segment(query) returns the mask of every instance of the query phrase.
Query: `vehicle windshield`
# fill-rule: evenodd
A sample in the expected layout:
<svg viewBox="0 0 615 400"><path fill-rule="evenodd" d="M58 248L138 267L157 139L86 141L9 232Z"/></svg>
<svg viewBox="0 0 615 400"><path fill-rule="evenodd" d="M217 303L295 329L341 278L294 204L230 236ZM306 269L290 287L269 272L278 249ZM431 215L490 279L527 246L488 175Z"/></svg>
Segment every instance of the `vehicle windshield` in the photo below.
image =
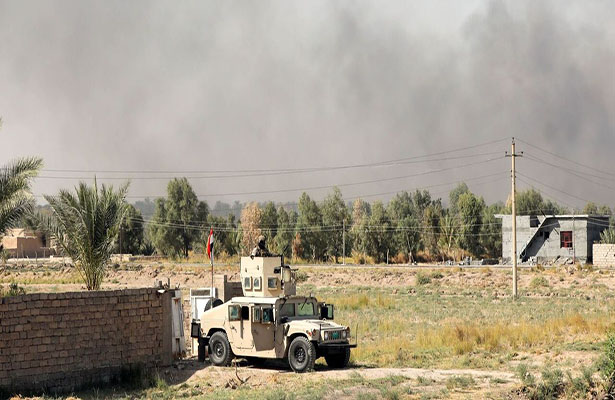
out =
<svg viewBox="0 0 615 400"><path fill-rule="evenodd" d="M310 302L305 302L307 303L301 303L297 304L297 315L300 316L314 316L314 303Z"/></svg>
<svg viewBox="0 0 615 400"><path fill-rule="evenodd" d="M293 303L285 303L282 307L280 311L280 315L283 317L291 317L295 316L295 304Z"/></svg>
<svg viewBox="0 0 615 400"><path fill-rule="evenodd" d="M294 301L285 303L281 306L280 311L280 317L314 317L316 311L315 307L314 302L310 301L302 301L300 302Z"/></svg>

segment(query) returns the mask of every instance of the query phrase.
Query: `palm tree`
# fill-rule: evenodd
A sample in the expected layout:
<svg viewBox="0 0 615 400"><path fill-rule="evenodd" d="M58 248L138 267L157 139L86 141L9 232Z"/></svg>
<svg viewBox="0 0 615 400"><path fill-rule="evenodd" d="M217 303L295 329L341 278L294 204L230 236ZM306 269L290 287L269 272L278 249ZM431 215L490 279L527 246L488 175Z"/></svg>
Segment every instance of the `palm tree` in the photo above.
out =
<svg viewBox="0 0 615 400"><path fill-rule="evenodd" d="M45 222L46 229L66 254L71 257L88 290L96 290L100 288L104 275L104 270L110 259L114 246L114 242L127 207L125 200L128 184L123 185L116 192L112 186L104 185L99 189L95 179L93 187L83 182L79 183L74 194L66 190L61 190L57 196L44 196L52 208L52 214Z"/></svg>
<svg viewBox="0 0 615 400"><path fill-rule="evenodd" d="M0 236L19 222L21 218L28 214L32 211L34 204L30 191L32 180L38 173L42 166L42 159L33 157L31 158L22 158L15 160L0 168Z"/></svg>
<svg viewBox="0 0 615 400"><path fill-rule="evenodd" d="M600 243L607 244L615 244L615 230L614 228L610 228L600 233L600 239L601 239Z"/></svg>

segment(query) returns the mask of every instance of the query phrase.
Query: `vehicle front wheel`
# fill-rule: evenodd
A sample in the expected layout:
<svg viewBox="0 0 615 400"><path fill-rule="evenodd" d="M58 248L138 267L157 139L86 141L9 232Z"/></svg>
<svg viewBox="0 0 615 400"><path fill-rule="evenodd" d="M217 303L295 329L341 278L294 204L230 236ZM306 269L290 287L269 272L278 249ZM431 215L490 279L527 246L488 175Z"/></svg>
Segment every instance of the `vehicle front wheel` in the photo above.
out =
<svg viewBox="0 0 615 400"><path fill-rule="evenodd" d="M331 354L325 356L326 364L331 368L347 368L350 358L350 348L344 348L341 353Z"/></svg>
<svg viewBox="0 0 615 400"><path fill-rule="evenodd" d="M233 354L227 336L225 332L215 332L211 337L209 341L210 351L209 357L212 363L217 366L230 366L233 356Z"/></svg>
<svg viewBox="0 0 615 400"><path fill-rule="evenodd" d="M299 336L294 339L289 346L288 355L288 361L292 370L297 373L313 371L316 357L316 350L314 344L305 337L303 336Z"/></svg>

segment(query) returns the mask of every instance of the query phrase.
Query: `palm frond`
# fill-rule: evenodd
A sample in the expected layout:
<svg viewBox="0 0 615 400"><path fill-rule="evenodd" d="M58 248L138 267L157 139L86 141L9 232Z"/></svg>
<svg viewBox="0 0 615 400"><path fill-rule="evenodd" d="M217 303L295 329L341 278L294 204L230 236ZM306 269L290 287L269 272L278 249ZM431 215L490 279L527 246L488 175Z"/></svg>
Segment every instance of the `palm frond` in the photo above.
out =
<svg viewBox="0 0 615 400"><path fill-rule="evenodd" d="M15 160L0 168L0 235L13 226L25 215L32 211L33 204L30 189L32 178L36 176L42 166L42 159L38 158L30 157Z"/></svg>

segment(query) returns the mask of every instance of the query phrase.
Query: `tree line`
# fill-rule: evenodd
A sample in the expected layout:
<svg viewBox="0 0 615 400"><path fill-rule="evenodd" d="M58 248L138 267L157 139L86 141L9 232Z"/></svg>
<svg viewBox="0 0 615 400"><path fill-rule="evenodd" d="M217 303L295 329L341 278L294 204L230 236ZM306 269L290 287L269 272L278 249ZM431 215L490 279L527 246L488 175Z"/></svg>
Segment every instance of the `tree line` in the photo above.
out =
<svg viewBox="0 0 615 400"><path fill-rule="evenodd" d="M207 203L199 200L186 178L175 178L168 183L166 197L155 199L151 220L146 221L139 210L126 202L128 183L116 189L111 186L80 182L73 191L62 190L56 195L46 195L47 206L36 208L31 191L31 183L42 167L42 159L24 157L0 167L0 238L8 229L19 226L43 230L64 253L72 258L88 289L100 288L105 269L113 252L148 254L155 252L166 255L187 257L190 253L203 251L209 230L214 229L217 244L215 250L223 255L248 254L260 235L264 235L274 253L314 261L338 261L341 254L351 254L358 262L391 260L395 262L406 262L419 259L444 260L467 255L496 258L501 254L501 225L495 214L510 212L510 202L487 205L483 198L473 194L465 184L460 184L449 193L449 207L444 207L441 198L433 198L428 191L399 192L386 205L381 200L370 203L360 198L346 205L339 189L334 188L320 204L303 192L295 209L268 202L263 205L254 202L243 205L239 219L231 212L225 217L212 215ZM560 214L570 212L553 201L543 199L539 192L532 189L518 193L518 214ZM587 203L582 214L612 214L608 206ZM602 234L602 242L615 243L615 231L612 227Z"/></svg>
<svg viewBox="0 0 615 400"><path fill-rule="evenodd" d="M511 214L510 201L487 204L483 198L471 192L464 182L449 192L447 208L440 198L433 198L428 190L400 191L386 204L381 201L368 202L359 198L347 204L336 187L320 203L303 193L294 205L250 202L242 205L238 218L232 207L216 204L216 208L227 209L227 217L213 215L207 203L199 200L186 177L170 180L167 189L167 197L155 199L152 217L143 231L145 236L140 245L167 256L187 256L191 251L203 253L209 231L213 228L216 241L215 252L217 256L248 255L261 234L265 236L270 251L296 259L319 261L339 262L341 255L351 256L358 262L382 262L437 261L459 259L466 256L485 258L501 258L501 221L496 218L496 214ZM569 212L565 207L543 197L537 190L530 189L517 193L517 214L561 214ZM589 202L581 213L594 214L611 214L611 208ZM137 214L132 220L144 224L139 212L135 210ZM121 230L137 239L130 227Z"/></svg>

